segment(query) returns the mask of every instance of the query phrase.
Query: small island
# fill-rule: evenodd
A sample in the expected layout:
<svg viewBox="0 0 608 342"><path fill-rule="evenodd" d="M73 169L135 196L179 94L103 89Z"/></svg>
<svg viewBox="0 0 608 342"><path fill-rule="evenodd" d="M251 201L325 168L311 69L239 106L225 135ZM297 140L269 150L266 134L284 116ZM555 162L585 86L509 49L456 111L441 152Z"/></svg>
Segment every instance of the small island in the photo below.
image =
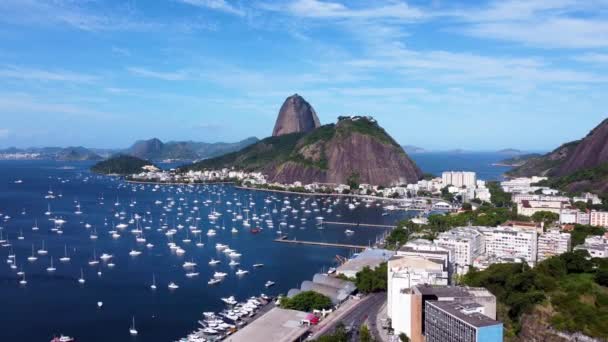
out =
<svg viewBox="0 0 608 342"><path fill-rule="evenodd" d="M121 154L97 163L91 167L91 171L95 173L110 175L130 175L140 173L147 167L157 169L159 169L150 162L146 160L131 156Z"/></svg>

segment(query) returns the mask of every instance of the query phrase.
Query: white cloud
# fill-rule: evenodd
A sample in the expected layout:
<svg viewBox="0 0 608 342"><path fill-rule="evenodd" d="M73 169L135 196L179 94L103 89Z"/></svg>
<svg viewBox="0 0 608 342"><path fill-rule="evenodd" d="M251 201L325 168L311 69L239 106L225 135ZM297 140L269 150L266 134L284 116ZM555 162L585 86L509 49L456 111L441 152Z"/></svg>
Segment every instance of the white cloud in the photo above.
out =
<svg viewBox="0 0 608 342"><path fill-rule="evenodd" d="M357 8L350 7L338 2L314 0L295 0L290 3L285 5L265 4L260 7L268 10L283 11L298 17L317 18L350 19L388 19L411 20L419 20L425 17L425 13L419 9L409 6L406 2L398 1L391 1L374 6Z"/></svg>
<svg viewBox="0 0 608 342"><path fill-rule="evenodd" d="M182 3L191 5L193 6L206 8L223 12L240 16L244 16L245 12L241 9L234 6L224 0L176 0Z"/></svg>
<svg viewBox="0 0 608 342"><path fill-rule="evenodd" d="M178 71L164 72L160 71L156 71L144 68L138 67L128 67L127 70L132 73L132 74L149 78L153 78L168 81L179 81L191 79L191 75L185 71L182 70Z"/></svg>
<svg viewBox="0 0 608 342"><path fill-rule="evenodd" d="M608 47L608 23L606 19L607 2L603 0L578 1L572 0L494 0L484 8L469 8L460 10L443 12L442 15L455 20L457 25L457 30L471 36L513 42L535 47L550 48L593 48Z"/></svg>
<svg viewBox="0 0 608 342"><path fill-rule="evenodd" d="M97 77L92 75L72 72L71 71L57 70L46 70L9 65L8 66L0 67L0 77L24 80L49 81L74 82L75 83L88 83L97 79Z"/></svg>
<svg viewBox="0 0 608 342"><path fill-rule="evenodd" d="M608 64L608 54L594 53L588 53L579 56L575 56L574 59L583 62L587 63L604 64Z"/></svg>
<svg viewBox="0 0 608 342"><path fill-rule="evenodd" d="M8 137L10 133L11 132L7 129L5 128L0 128L0 139L3 139Z"/></svg>
<svg viewBox="0 0 608 342"><path fill-rule="evenodd" d="M75 105L70 103L49 101L46 99L22 93L0 93L0 114L9 115L16 115L19 113L32 113L37 115L52 114L62 114L75 117L81 117L85 116L97 119L112 118L113 114L103 112L84 106Z"/></svg>

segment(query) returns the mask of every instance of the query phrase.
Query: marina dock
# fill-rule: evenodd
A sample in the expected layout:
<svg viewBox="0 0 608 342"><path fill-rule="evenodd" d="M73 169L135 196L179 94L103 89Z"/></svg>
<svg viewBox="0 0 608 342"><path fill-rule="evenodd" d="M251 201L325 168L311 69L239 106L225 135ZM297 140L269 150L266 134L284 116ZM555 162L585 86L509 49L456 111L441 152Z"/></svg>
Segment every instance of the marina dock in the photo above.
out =
<svg viewBox="0 0 608 342"><path fill-rule="evenodd" d="M352 227L359 226L369 227L380 228L388 228L392 229L397 227L393 225L369 224L363 223L338 222L328 221L323 221L324 224L333 225L341 225L354 226Z"/></svg>
<svg viewBox="0 0 608 342"><path fill-rule="evenodd" d="M319 242L314 241L296 240L291 240L287 239L287 236L282 236L282 237L275 239L274 242L289 243L291 244L310 245L326 247L335 247L346 248L361 249L365 249L369 246L358 245L346 244L335 243Z"/></svg>

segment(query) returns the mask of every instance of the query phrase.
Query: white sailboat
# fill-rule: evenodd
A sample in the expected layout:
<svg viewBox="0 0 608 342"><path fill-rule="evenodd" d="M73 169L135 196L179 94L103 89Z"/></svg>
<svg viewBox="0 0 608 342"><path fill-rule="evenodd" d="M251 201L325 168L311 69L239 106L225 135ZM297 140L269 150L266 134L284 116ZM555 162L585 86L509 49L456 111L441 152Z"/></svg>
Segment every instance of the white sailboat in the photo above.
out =
<svg viewBox="0 0 608 342"><path fill-rule="evenodd" d="M129 330L130 335L134 336L138 334L138 332L135 327L135 325L134 316L132 319L132 324Z"/></svg>
<svg viewBox="0 0 608 342"><path fill-rule="evenodd" d="M56 269L53 265L53 257L51 256L50 266L45 269L49 272L53 272L57 270Z"/></svg>
<svg viewBox="0 0 608 342"><path fill-rule="evenodd" d="M81 275L79 279L78 278L78 282L81 284L84 284L85 282L85 281L83 273L83 269L81 267Z"/></svg>
<svg viewBox="0 0 608 342"><path fill-rule="evenodd" d="M155 276L153 273L153 281L151 285L150 284L150 288L153 290L156 290L157 286L156 285Z"/></svg>
<svg viewBox="0 0 608 342"><path fill-rule="evenodd" d="M63 262L69 262L71 260L69 256L67 254L67 245L64 245L64 256L60 258L60 261Z"/></svg>
<svg viewBox="0 0 608 342"><path fill-rule="evenodd" d="M28 261L31 262L35 262L37 259L36 255L35 257L34 249L34 245L32 243L32 255L27 258Z"/></svg>

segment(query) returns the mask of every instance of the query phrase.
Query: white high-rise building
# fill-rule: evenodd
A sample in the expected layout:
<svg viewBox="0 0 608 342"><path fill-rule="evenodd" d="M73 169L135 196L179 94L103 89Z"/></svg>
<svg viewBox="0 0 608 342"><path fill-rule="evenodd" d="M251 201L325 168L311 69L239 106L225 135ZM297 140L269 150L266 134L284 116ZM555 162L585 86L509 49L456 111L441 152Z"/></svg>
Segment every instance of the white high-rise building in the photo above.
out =
<svg viewBox="0 0 608 342"><path fill-rule="evenodd" d="M443 186L448 186L452 185L458 187L476 188L477 183L476 172L467 172L463 171L459 172L452 171L442 172L442 180Z"/></svg>
<svg viewBox="0 0 608 342"><path fill-rule="evenodd" d="M418 285L447 286L449 282L448 270L441 259L436 259L420 256L395 256L389 260L388 265L387 294L387 314L391 319L393 328L400 333L403 332L411 337L411 328L410 306L409 301L411 288Z"/></svg>
<svg viewBox="0 0 608 342"><path fill-rule="evenodd" d="M484 236L477 229L470 227L459 227L443 233L439 234L435 242L437 245L447 249L452 252L455 266L457 273L466 273L468 269L468 266L472 265L475 258L484 254L485 252Z"/></svg>
<svg viewBox="0 0 608 342"><path fill-rule="evenodd" d="M589 224L593 226L606 227L608 227L608 212L596 211L591 211L590 214L590 220Z"/></svg>
<svg viewBox="0 0 608 342"><path fill-rule="evenodd" d="M525 260L532 266L536 265L537 257L537 247L538 235L535 230L531 230L508 227L497 227L493 228L485 227L480 227L479 230L484 236L486 256L501 258L520 258Z"/></svg>
<svg viewBox="0 0 608 342"><path fill-rule="evenodd" d="M550 257L565 253L570 250L571 242L571 235L568 233L561 233L558 229L554 229L546 232L538 236L538 255L537 259L539 263L540 262Z"/></svg>

